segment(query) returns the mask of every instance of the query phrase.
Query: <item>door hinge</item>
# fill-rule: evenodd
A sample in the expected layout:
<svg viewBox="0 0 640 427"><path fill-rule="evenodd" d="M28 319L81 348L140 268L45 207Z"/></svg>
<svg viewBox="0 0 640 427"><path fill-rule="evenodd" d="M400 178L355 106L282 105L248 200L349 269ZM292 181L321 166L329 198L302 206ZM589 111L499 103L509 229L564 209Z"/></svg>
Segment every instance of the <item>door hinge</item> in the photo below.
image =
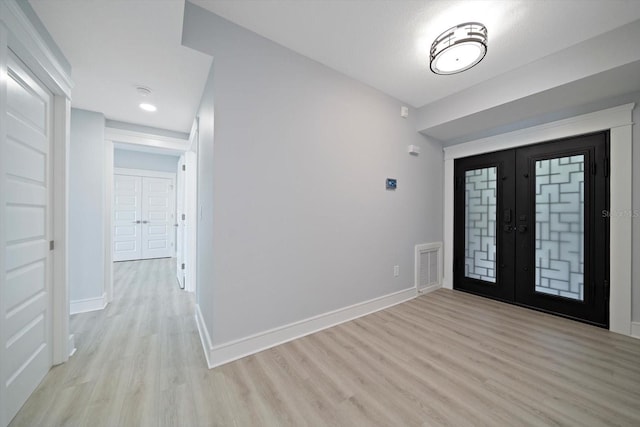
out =
<svg viewBox="0 0 640 427"><path fill-rule="evenodd" d="M186 214L182 214L181 217L181 218L183 221L186 220Z"/></svg>
<svg viewBox="0 0 640 427"><path fill-rule="evenodd" d="M596 164L594 161L591 165L591 173L592 175L596 175Z"/></svg>
<svg viewBox="0 0 640 427"><path fill-rule="evenodd" d="M606 299L608 302L610 295L610 288L609 281L607 280L605 280L604 283L605 301Z"/></svg>
<svg viewBox="0 0 640 427"><path fill-rule="evenodd" d="M52 251L54 250L55 244L54 246L54 242L52 239L49 243L49 250Z"/></svg>
<svg viewBox="0 0 640 427"><path fill-rule="evenodd" d="M455 189L456 191L460 189L462 185L462 181L463 181L461 177L457 177L455 181Z"/></svg>
<svg viewBox="0 0 640 427"><path fill-rule="evenodd" d="M610 169L609 159L608 157L604 159L604 175L605 177L609 177Z"/></svg>
<svg viewBox="0 0 640 427"><path fill-rule="evenodd" d="M182 167L182 171L186 171L186 165L183 164Z"/></svg>
<svg viewBox="0 0 640 427"><path fill-rule="evenodd" d="M185 268L185 263L182 263L181 265L181 269L184 270Z"/></svg>

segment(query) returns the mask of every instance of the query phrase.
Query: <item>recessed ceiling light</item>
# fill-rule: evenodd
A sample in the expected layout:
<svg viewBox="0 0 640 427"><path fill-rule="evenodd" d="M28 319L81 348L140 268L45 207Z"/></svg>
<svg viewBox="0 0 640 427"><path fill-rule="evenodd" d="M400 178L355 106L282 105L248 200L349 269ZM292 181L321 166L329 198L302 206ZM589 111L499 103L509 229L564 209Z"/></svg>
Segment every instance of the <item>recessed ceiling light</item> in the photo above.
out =
<svg viewBox="0 0 640 427"><path fill-rule="evenodd" d="M478 64L484 57L487 51L487 28L482 24L474 22L470 22L453 27L442 33L432 44L430 54L430 68L434 73L446 75L458 73L466 70Z"/></svg>
<svg viewBox="0 0 640 427"><path fill-rule="evenodd" d="M149 103L140 103L139 106L142 109L148 112L155 112L157 109L158 108L154 105Z"/></svg>

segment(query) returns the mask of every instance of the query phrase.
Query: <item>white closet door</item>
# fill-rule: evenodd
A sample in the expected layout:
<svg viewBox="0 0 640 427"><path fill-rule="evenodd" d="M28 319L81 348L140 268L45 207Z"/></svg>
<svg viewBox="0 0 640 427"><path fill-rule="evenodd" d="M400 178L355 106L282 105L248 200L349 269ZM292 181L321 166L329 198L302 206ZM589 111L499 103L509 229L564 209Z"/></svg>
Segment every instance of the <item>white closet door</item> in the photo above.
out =
<svg viewBox="0 0 640 427"><path fill-rule="evenodd" d="M114 244L113 259L115 261L133 260L142 258L142 246L141 242L142 228L142 178L138 176L122 175L114 175L114 231L113 240Z"/></svg>
<svg viewBox="0 0 640 427"><path fill-rule="evenodd" d="M1 139L3 163L0 189L3 194L2 212L4 237L0 242L4 264L0 293L2 340L0 344L1 382L2 394L0 413L4 413L5 417L0 424L7 425L52 366L50 289L51 273L49 242L52 235L51 224L51 202L50 191L51 179L50 160L51 144L50 133L51 95L39 82L31 77L23 66L13 57L9 55L7 74L0 76L7 83L6 112L2 111L6 125L6 138Z"/></svg>
<svg viewBox="0 0 640 427"><path fill-rule="evenodd" d="M142 177L142 192L143 196L142 203L142 215L143 219L142 230L142 259L170 257L175 255L174 241L175 235L174 227L175 221L175 189L172 179L151 177Z"/></svg>

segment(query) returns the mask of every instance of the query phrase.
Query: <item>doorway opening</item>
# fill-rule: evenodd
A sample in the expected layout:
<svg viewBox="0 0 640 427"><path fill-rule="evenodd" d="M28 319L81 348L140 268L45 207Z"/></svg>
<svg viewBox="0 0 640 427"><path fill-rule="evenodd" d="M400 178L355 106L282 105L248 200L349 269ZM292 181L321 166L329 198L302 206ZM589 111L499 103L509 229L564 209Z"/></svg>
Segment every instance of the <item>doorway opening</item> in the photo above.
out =
<svg viewBox="0 0 640 427"><path fill-rule="evenodd" d="M196 221L197 149L198 132L196 119L189 137L184 139L154 135L113 128L106 129L108 187L107 191L105 231L106 239L105 276L107 301L114 301L114 262L150 260L160 258L172 258L175 266L176 286L186 291L195 292Z"/></svg>
<svg viewBox="0 0 640 427"><path fill-rule="evenodd" d="M609 210L609 132L591 134L458 159L454 166L454 288L492 298L571 318L603 327L609 327L609 222L606 214Z"/></svg>

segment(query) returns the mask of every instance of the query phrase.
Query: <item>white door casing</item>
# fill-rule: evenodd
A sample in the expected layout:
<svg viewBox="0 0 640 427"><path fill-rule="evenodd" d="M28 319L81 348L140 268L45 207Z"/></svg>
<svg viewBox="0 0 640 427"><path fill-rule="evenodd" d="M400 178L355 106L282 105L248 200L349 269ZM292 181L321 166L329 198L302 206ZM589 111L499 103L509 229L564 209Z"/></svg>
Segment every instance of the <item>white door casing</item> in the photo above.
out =
<svg viewBox="0 0 640 427"><path fill-rule="evenodd" d="M142 185L140 177L127 175L115 175L113 188L114 194L114 210L113 219L114 223L113 244L114 261L119 261L137 259L142 259L141 239L142 221L142 202L141 198L142 194Z"/></svg>
<svg viewBox="0 0 640 427"><path fill-rule="evenodd" d="M113 220L113 261L119 261L171 257L175 255L175 203L176 195L174 174L146 171L118 169L114 175ZM146 174L154 176L141 176Z"/></svg>
<svg viewBox="0 0 640 427"><path fill-rule="evenodd" d="M179 158L176 183L177 190L176 207L176 222L177 226L176 233L176 262L177 260L176 271L177 279L181 288L185 289L186 274L185 276L186 258L186 246L185 242L186 234L186 216L185 211L186 189L186 175L185 156L184 154Z"/></svg>
<svg viewBox="0 0 640 427"><path fill-rule="evenodd" d="M6 138L2 138L2 155L4 164L2 176L4 222L3 227L5 231L1 251L5 254L1 294L2 298L2 342L0 346L0 355L2 378L0 384L4 417L0 424L5 425L10 421L52 366L52 308L51 304L52 260L49 242L52 238L52 162L51 149L52 95L41 83L32 76L13 54L9 54L6 72L1 78L7 81L6 106Z"/></svg>
<svg viewBox="0 0 640 427"><path fill-rule="evenodd" d="M184 273L185 281L185 290L189 292L196 292L197 250L197 231L198 211L197 188L197 166L198 164L197 155L199 143L199 119L197 116L193 123L189 139L190 149L183 154L183 159L185 165L184 178L185 182L184 187L184 208L185 218L183 222L184 234L184 245L183 243L185 269Z"/></svg>

